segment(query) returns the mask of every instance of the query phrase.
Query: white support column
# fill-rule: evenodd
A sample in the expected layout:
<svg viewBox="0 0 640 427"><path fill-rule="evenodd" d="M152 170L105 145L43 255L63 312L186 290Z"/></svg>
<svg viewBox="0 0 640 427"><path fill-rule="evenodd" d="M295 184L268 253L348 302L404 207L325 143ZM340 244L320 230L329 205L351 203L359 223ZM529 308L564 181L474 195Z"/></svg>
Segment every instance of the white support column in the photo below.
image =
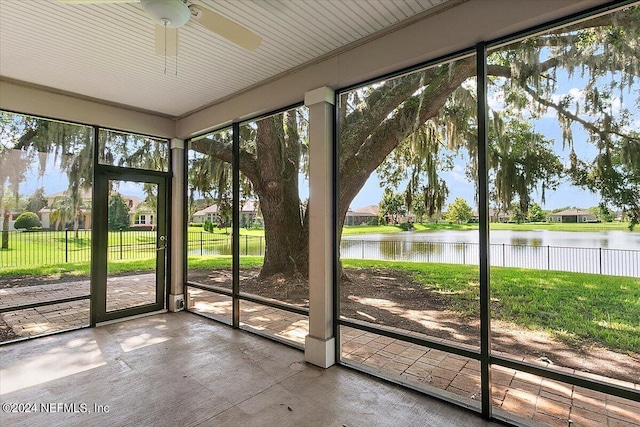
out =
<svg viewBox="0 0 640 427"><path fill-rule="evenodd" d="M171 139L172 161L172 188L170 205L171 213L171 249L170 254L171 276L171 280L169 284L169 311L175 312L185 309L184 282L185 277L184 264L184 184L184 160L185 148L183 139Z"/></svg>
<svg viewBox="0 0 640 427"><path fill-rule="evenodd" d="M332 237L334 233L332 221L333 214L332 205L332 174L333 152L332 148L334 91L326 86L305 93L305 104L309 109L309 167L310 171L309 230L309 332L305 340L305 361L324 368L335 364L335 338L333 334L333 291L332 274L333 270Z"/></svg>

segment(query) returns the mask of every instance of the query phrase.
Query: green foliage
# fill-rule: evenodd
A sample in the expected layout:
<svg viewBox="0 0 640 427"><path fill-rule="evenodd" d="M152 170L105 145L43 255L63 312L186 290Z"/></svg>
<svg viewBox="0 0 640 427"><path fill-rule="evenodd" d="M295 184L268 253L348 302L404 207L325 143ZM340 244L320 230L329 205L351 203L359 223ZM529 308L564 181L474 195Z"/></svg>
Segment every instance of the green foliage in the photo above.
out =
<svg viewBox="0 0 640 427"><path fill-rule="evenodd" d="M211 221L207 219L204 224L204 231L209 232L213 232L214 230L214 225Z"/></svg>
<svg viewBox="0 0 640 427"><path fill-rule="evenodd" d="M546 190L556 190L564 173L564 169L558 153L553 151L553 141L545 138L539 133L533 131L531 124L515 119L505 119L496 112L489 130L489 163L492 170L490 174L490 182L495 188L495 201L504 206L510 206L516 221L521 223L527 217L533 191L539 187L541 188L541 199L544 204ZM516 198L519 202L517 210L511 205Z"/></svg>
<svg viewBox="0 0 640 427"><path fill-rule="evenodd" d="M472 209L464 199L460 198L456 198L450 205L448 210L446 213L446 219L449 221L459 223L466 223L472 216Z"/></svg>
<svg viewBox="0 0 640 427"><path fill-rule="evenodd" d="M413 224L408 222L404 222L399 225L401 230L404 231L410 231L414 230L414 226Z"/></svg>
<svg viewBox="0 0 640 427"><path fill-rule="evenodd" d="M610 210L604 203L600 203L598 206L590 208L589 211L595 215L599 221L606 222L612 222L614 218L614 214Z"/></svg>
<svg viewBox="0 0 640 427"><path fill-rule="evenodd" d="M383 216L392 218L392 223L397 225L398 221L398 217L404 215L406 211L405 203L401 194L395 193L388 189L386 189L383 194L383 197L379 204L379 208L380 212Z"/></svg>
<svg viewBox="0 0 640 427"><path fill-rule="evenodd" d="M130 227L129 207L120 194L116 193L112 193L109 199L108 208L108 230L126 230Z"/></svg>
<svg viewBox="0 0 640 427"><path fill-rule="evenodd" d="M527 220L530 222L540 222L545 221L547 216L540 206L536 203L534 202L530 204L529 210L527 216Z"/></svg>
<svg viewBox="0 0 640 427"><path fill-rule="evenodd" d="M516 203L512 203L509 210L510 222L515 222L519 224L524 222L527 216L521 209L520 204Z"/></svg>
<svg viewBox="0 0 640 427"><path fill-rule="evenodd" d="M17 217L14 224L14 228L19 229L24 229L28 230L36 228L43 226L42 225L38 217L35 213L31 212L24 212Z"/></svg>
<svg viewBox="0 0 640 427"><path fill-rule="evenodd" d="M43 208L47 206L47 201L44 196L44 188L39 188L28 198L26 206L26 210L32 212L37 213Z"/></svg>

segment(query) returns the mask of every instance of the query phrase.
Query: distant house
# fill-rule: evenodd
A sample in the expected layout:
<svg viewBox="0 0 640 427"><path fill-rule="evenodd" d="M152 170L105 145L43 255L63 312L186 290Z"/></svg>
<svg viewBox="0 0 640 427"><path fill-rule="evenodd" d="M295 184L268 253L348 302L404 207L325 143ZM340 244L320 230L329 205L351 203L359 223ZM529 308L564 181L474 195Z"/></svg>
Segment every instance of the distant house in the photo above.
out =
<svg viewBox="0 0 640 427"><path fill-rule="evenodd" d="M46 229L50 228L61 229L65 228L66 224L60 224L60 221L55 220L56 205L60 199L70 196L67 191L62 191L53 193L44 196L47 202L47 206L43 208L38 212L41 219L42 228ZM78 221L80 229L87 229L91 228L91 190L83 190L80 195L81 199L80 205L81 205L80 213Z"/></svg>
<svg viewBox="0 0 640 427"><path fill-rule="evenodd" d="M586 210L579 209L573 208L550 214L548 218L548 222L553 223L573 223L592 222L597 220L595 215Z"/></svg>
<svg viewBox="0 0 640 427"><path fill-rule="evenodd" d="M256 220L262 222L260 217L257 203L253 201L247 201L241 204L240 217L240 224L250 224L256 221ZM218 212L218 206L214 204L196 212L192 216L194 223L205 223L207 220L213 223L218 223L220 220L220 216Z"/></svg>
<svg viewBox="0 0 640 427"><path fill-rule="evenodd" d="M132 228L154 226L155 224L155 219L154 217L155 209L147 204L144 200L136 196L121 195L129 207L130 224Z"/></svg>
<svg viewBox="0 0 640 427"><path fill-rule="evenodd" d="M129 208L130 225L133 227L150 226L155 225L154 216L154 209L146 205L143 199L137 196L129 195L121 195L121 196ZM47 228L64 229L68 224L60 224L55 218L56 204L62 197L68 197L68 192L64 191L58 192L46 195L47 207L43 208L39 211L43 228ZM80 212L79 221L79 228L84 229L91 229L91 201L92 199L90 190L84 190L81 194Z"/></svg>
<svg viewBox="0 0 640 427"><path fill-rule="evenodd" d="M345 219L345 225L351 226L352 225L365 225L369 223L373 219L377 220L379 218L380 214L378 205L370 205L364 207L358 208L354 210L348 210Z"/></svg>
<svg viewBox="0 0 640 427"><path fill-rule="evenodd" d="M489 218L489 222L494 223L504 223L509 222L510 218L509 214L499 209L489 208L488 213ZM477 211L474 211L470 220L470 222L479 222L479 215Z"/></svg>
<svg viewBox="0 0 640 427"><path fill-rule="evenodd" d="M506 212L502 210L498 209L490 208L488 213L489 217L489 222L498 223L504 223L509 222L510 218L510 215Z"/></svg>
<svg viewBox="0 0 640 427"><path fill-rule="evenodd" d="M345 225L366 225L373 219L377 220L381 215L378 205L368 205L370 206L361 207L353 210L349 209L345 217ZM387 224L391 224L395 222L398 224L416 221L416 216L410 212L404 215L389 215L384 218Z"/></svg>

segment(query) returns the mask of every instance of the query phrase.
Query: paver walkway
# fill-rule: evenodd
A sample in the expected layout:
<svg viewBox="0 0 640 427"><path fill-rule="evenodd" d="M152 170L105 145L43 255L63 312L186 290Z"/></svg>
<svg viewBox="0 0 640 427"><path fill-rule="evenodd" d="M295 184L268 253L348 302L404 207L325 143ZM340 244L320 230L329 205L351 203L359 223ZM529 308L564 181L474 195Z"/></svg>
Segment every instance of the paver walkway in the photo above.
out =
<svg viewBox="0 0 640 427"><path fill-rule="evenodd" d="M49 332L76 327L86 326L90 323L89 314L89 299L65 303L55 304L5 313L0 316L19 338L44 334ZM84 296L88 297L90 293L90 285L88 280L83 280L64 283L0 289L0 308L5 308L36 303L44 301ZM114 277L109 277L107 285L107 311L112 311L139 306L155 302L155 274L141 274L137 275Z"/></svg>
<svg viewBox="0 0 640 427"><path fill-rule="evenodd" d="M492 367L492 398L496 413L518 414L522 419L552 426L621 426L640 427L640 403L615 397L502 367ZM375 374L426 391L437 389L446 396L473 407L479 408L480 390L480 365L478 361L351 328L341 327L341 355L345 362L358 365ZM55 330L89 324L89 300L85 300L1 314L4 320L20 336L36 335ZM246 301L240 301L240 317L243 327L257 331L301 347L308 332L308 317ZM88 281L7 289L0 289L0 307L69 296L89 295ZM109 284L109 302L111 309L148 303L154 294L153 275L138 275L118 278ZM229 297L190 287L186 303L190 310L211 316L227 323L231 322L232 301ZM640 391L640 384L615 382Z"/></svg>

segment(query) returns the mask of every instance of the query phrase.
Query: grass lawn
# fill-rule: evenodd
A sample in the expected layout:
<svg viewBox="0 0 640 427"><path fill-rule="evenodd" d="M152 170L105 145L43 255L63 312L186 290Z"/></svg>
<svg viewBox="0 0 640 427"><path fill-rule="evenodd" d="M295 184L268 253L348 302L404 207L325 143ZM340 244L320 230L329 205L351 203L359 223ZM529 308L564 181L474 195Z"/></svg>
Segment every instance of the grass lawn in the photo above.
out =
<svg viewBox="0 0 640 427"><path fill-rule="evenodd" d="M587 232L600 231L629 231L629 227L630 223L626 222L596 223L554 223L540 222L538 223L490 223L490 229L495 230L504 230L523 231L538 230ZM397 225L357 225L353 226L344 226L342 235L378 234L382 234L402 232L402 228ZM414 223L414 231L421 232L449 230L478 230L478 223L452 224L443 221L439 223ZM246 229L241 227L239 235L260 236L264 236L264 229L258 228ZM188 233L204 232L203 227L188 227ZM215 229L214 234L231 234L231 228L226 229ZM640 224L632 231L640 233Z"/></svg>
<svg viewBox="0 0 640 427"><path fill-rule="evenodd" d="M522 231L539 230L560 231L583 232L606 231L629 231L629 223L623 222L599 223L524 223L520 224L510 223L490 223L490 229L495 230L505 230ZM640 232L640 226L634 227L634 232Z"/></svg>
<svg viewBox="0 0 640 427"><path fill-rule="evenodd" d="M83 279L89 277L90 273L90 264L87 262L78 262L74 263L62 263L43 266L21 267L14 267L4 268L0 270L0 285L3 278L28 277L45 277L53 279L78 277ZM107 268L108 274L114 274L131 273L151 271L155 269L155 260L150 258L145 259L109 261Z"/></svg>
<svg viewBox="0 0 640 427"><path fill-rule="evenodd" d="M578 346L587 343L595 343L614 350L637 353L640 348L640 279L614 276L492 267L491 282L492 318L512 323L519 327L546 331L568 343ZM361 268L378 268L389 272L395 270L410 274L427 290L447 300L452 310L458 313L475 317L479 316L478 266L444 264L362 260L343 260L344 269ZM45 267L9 268L0 270L0 284L3 278L24 276L76 277L89 275L89 263L65 263ZM188 269L210 269L231 268L231 256L189 256ZM136 271L148 271L153 269L153 260L131 260L109 262L109 274L115 274ZM260 268L264 258L247 256L241 258L241 268Z"/></svg>
<svg viewBox="0 0 640 427"><path fill-rule="evenodd" d="M9 235L9 249L0 250L0 268L19 266L32 266L57 264L66 262L71 263L88 261L91 256L91 230L80 230L77 235L72 231L50 231L24 232L12 231ZM113 254L113 258L119 258L121 253L123 258L144 258L155 253L156 232L150 231L136 231L113 231L108 233L108 239L109 251Z"/></svg>
<svg viewBox="0 0 640 427"><path fill-rule="evenodd" d="M213 232L206 232L203 227L197 227L189 226L187 229L187 233L199 233L218 235L225 235L230 236L232 231L231 227L219 229L220 228L215 228ZM264 228L252 228L248 229L244 228L240 228L240 235L257 236L264 236Z"/></svg>
<svg viewBox="0 0 640 427"><path fill-rule="evenodd" d="M637 353L640 348L640 279L627 277L507 268L491 267L491 279L492 318L516 324L520 327L546 331L566 342L575 345L594 342L611 349ZM479 293L478 266L359 260L343 260L344 268L378 268L388 270L399 270L410 274L428 290L448 299L454 312L479 317Z"/></svg>

